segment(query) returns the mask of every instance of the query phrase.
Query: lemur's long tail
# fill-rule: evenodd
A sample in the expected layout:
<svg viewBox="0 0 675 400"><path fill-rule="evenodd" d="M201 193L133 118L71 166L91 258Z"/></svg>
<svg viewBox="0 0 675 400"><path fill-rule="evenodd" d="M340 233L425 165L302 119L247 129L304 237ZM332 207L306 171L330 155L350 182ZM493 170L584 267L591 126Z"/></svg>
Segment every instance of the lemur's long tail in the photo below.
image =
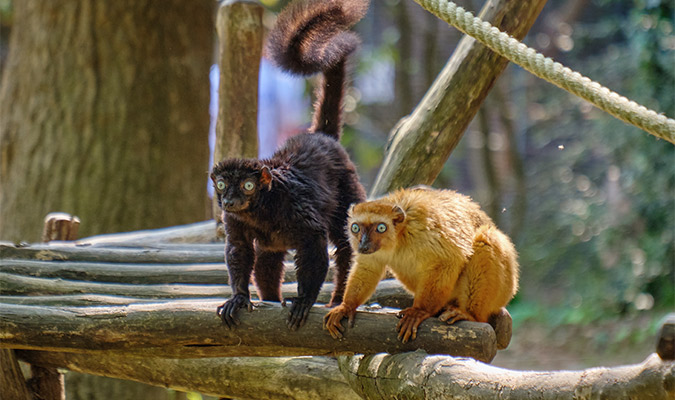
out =
<svg viewBox="0 0 675 400"><path fill-rule="evenodd" d="M342 132L342 104L346 81L346 61L349 56L360 44L360 40L356 34L347 30L365 15L368 7L368 0L300 0L292 3L279 14L276 24L270 33L267 44L267 54L272 61L288 72L299 75L310 75L320 72L324 75L323 83L317 87L315 109L310 132L321 132L339 140Z"/></svg>

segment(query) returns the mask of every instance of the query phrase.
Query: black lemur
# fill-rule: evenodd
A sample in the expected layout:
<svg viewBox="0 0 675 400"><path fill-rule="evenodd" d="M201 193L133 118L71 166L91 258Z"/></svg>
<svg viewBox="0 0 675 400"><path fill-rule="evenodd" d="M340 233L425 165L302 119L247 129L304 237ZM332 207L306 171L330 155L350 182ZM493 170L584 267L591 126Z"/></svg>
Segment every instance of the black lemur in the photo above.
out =
<svg viewBox="0 0 675 400"><path fill-rule="evenodd" d="M329 262L327 247L328 239L336 246L335 261L337 272L330 306L341 303L352 256L346 225L350 204L363 202L366 196L353 163L339 142L342 131L342 102L345 87L347 58L361 44L357 35L346 30L365 16L368 0L311 0L292 3L279 15L275 26L269 34L266 51L271 60L290 73L304 76L323 72L323 83L317 87L313 122L308 132L292 137L269 159L227 159L215 164L211 174L219 204L223 209L226 233L226 258L233 295L217 311L229 329L238 324L237 310L245 307L251 310L249 286L252 271L261 300L281 301L281 285L284 271L283 263L287 250L294 249L299 294L293 299L287 322L292 331L303 325L325 279Z"/></svg>

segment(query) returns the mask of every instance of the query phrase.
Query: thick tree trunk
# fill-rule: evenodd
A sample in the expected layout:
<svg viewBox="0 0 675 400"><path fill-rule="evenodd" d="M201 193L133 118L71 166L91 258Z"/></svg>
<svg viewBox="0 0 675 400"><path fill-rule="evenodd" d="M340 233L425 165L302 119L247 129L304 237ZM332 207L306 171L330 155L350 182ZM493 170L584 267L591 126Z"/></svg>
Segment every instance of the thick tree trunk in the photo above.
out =
<svg viewBox="0 0 675 400"><path fill-rule="evenodd" d="M195 391L220 397L242 399L289 400L356 400L360 398L349 386L339 370L336 359L327 357L283 357L269 358L265 357L233 358L183 359L140 358L111 353L103 355L25 351L18 351L20 358L33 364L51 367L60 367L75 371L137 381L184 391ZM134 399L127 394L124 398Z"/></svg>
<svg viewBox="0 0 675 400"><path fill-rule="evenodd" d="M514 371L491 366L471 359L436 356L429 356L421 351L406 354L341 357L337 358L340 368L353 390L366 399L400 398L423 399L481 399L488 398L511 399L632 399L666 399L675 397L675 363L663 361L654 353L640 364L609 368L597 368L575 371Z"/></svg>
<svg viewBox="0 0 675 400"><path fill-rule="evenodd" d="M390 135L384 161L371 192L373 198L395 189L420 184L432 184L448 157L459 141L497 78L509 62L469 37L464 37L448 62L422 100L411 114L400 121ZM522 39L529 30L547 0L526 0L520 1L488 0L480 13L480 17L516 38Z"/></svg>
<svg viewBox="0 0 675 400"><path fill-rule="evenodd" d="M0 91L0 237L6 240L39 240L42 218L49 212L62 211L79 216L84 221L79 231L84 235L166 226L203 219L206 215L206 174L208 155L208 72L211 64L213 36L213 3L209 1L128 1L92 2L81 0L24 0L14 2L14 25L10 42L10 51Z"/></svg>

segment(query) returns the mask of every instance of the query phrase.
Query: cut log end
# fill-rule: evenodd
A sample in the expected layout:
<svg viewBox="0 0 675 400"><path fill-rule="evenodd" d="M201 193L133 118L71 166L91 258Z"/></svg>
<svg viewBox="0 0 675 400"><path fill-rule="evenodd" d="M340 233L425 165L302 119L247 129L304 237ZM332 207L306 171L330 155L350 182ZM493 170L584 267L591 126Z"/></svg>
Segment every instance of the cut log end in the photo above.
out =
<svg viewBox="0 0 675 400"><path fill-rule="evenodd" d="M66 213L57 212L49 214L45 217L42 238L42 242L49 242L55 240L64 240L69 241L76 240L80 223L80 219L76 216L74 216Z"/></svg>
<svg viewBox="0 0 675 400"><path fill-rule="evenodd" d="M493 328L496 334L497 348L499 350L503 350L507 348L510 342L512 335L512 317L506 308L502 307L500 311L490 316L488 322Z"/></svg>
<svg viewBox="0 0 675 400"><path fill-rule="evenodd" d="M658 335L656 352L662 360L666 360L670 361L675 360L675 313L669 313L664 319Z"/></svg>

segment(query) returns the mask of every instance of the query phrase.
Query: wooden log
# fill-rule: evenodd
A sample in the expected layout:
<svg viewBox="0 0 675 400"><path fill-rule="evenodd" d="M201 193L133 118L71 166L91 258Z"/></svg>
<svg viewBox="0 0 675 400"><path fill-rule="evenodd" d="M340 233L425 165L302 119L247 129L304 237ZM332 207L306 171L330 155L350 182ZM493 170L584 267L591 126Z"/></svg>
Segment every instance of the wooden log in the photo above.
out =
<svg viewBox="0 0 675 400"><path fill-rule="evenodd" d="M215 221L209 220L190 224L150 230L142 230L129 232L98 235L76 240L76 244L83 245L94 245L112 243L132 243L137 246L142 245L151 245L161 243L209 243L218 241L215 235Z"/></svg>
<svg viewBox="0 0 675 400"><path fill-rule="evenodd" d="M222 301L206 300L176 300L168 302L101 307L50 307L3 304L0 316L0 347L50 351L85 352L107 352L111 351L148 356L170 358L189 358L231 356L249 356L330 355L385 352L392 353L406 352L421 348L432 354L447 354L469 357L488 362L496 355L495 333L488 324L463 321L450 326L436 319L429 319L422 324L415 340L405 344L398 341L395 329L398 320L394 314L358 312L355 327L346 330L344 340L334 340L322 327L323 317L330 309L315 306L310 312L306 325L292 333L286 326L287 310L278 304L261 303L251 312L240 310L240 325L233 330L228 330L214 311Z"/></svg>
<svg viewBox="0 0 675 400"><path fill-rule="evenodd" d="M140 284L181 283L228 285L228 274L226 266L222 263L180 264L146 264L112 263L80 262L63 261L15 260L0 259L0 273L46 278L58 278L67 280L114 283ZM293 268L289 262L288 268Z"/></svg>
<svg viewBox="0 0 675 400"><path fill-rule="evenodd" d="M0 259L22 259L68 261L112 262L127 263L217 263L224 262L224 245L217 244L164 245L160 244L149 247L121 247L130 245L122 243L114 247L108 245L102 246L77 245L67 242L57 242L53 244L36 244L19 246L8 242L0 242Z"/></svg>
<svg viewBox="0 0 675 400"><path fill-rule="evenodd" d="M454 398L469 399L497 398L502 399L656 399L672 399L675 395L675 363L662 361L655 353L640 364L608 368L594 368L576 371L514 371L488 365L469 358L458 358L426 355L422 350L417 352L393 355L362 355L338 358L339 367L354 391L364 398L391 399L395 398L428 399Z"/></svg>
<svg viewBox="0 0 675 400"><path fill-rule="evenodd" d="M509 62L466 35L460 42L452 56L422 100L411 114L399 121L390 134L383 163L371 191L371 197L378 197L397 188L412 186L416 184L432 184L450 154L457 144L496 80ZM527 0L521 1L499 0L488 0L479 15L483 19L516 38L522 39L535 21L547 0Z"/></svg>
<svg viewBox="0 0 675 400"><path fill-rule="evenodd" d="M4 273L0 273L0 294L7 296L39 296L62 295L91 294L143 298L191 298L218 297L227 298L232 295L231 288L226 285L170 284L135 285L91 282L29 277ZM374 296L370 298L370 303L377 303L385 307L402 308L409 306L413 299L396 280L384 280L378 284L378 288ZM321 303L329 303L334 284L327 283L323 285L317 301ZM284 283L282 287L282 297L287 298L297 296L297 283ZM257 291L254 285L250 285L250 291L255 299Z"/></svg>
<svg viewBox="0 0 675 400"><path fill-rule="evenodd" d="M146 285L135 285L78 281L59 279L40 278L0 273L0 293L4 295L27 295L31 296L48 295L89 294L93 293L97 294L136 297L168 298L187 297L228 297L232 294L229 286L219 285L164 284Z"/></svg>
<svg viewBox="0 0 675 400"><path fill-rule="evenodd" d="M183 283L206 284L218 284L225 285L229 282L227 267L223 262L218 263L182 264L148 264L95 262L77 261L52 261L30 260L0 259L0 272L4 273L45 278L58 278L70 280L85 280L95 282L124 283L131 284ZM297 282L294 263L286 261L284 282ZM333 281L334 269L332 262L325 281Z"/></svg>
<svg viewBox="0 0 675 400"><path fill-rule="evenodd" d="M83 294L79 295L50 295L28 296L0 296L0 308L4 304L47 306L56 306L60 307L67 306L78 306L125 305L137 303L157 303L157 298L139 298L111 295L89 294Z"/></svg>
<svg viewBox="0 0 675 400"><path fill-rule="evenodd" d="M65 368L74 371L142 382L181 391L193 391L218 397L243 399L250 398L277 400L354 400L361 399L351 389L338 368L336 359L328 357L285 357L269 358L259 357L241 358L165 359L145 357L142 358L112 353L100 354L88 354L22 351L18 351L19 358L33 364L51 367Z"/></svg>

